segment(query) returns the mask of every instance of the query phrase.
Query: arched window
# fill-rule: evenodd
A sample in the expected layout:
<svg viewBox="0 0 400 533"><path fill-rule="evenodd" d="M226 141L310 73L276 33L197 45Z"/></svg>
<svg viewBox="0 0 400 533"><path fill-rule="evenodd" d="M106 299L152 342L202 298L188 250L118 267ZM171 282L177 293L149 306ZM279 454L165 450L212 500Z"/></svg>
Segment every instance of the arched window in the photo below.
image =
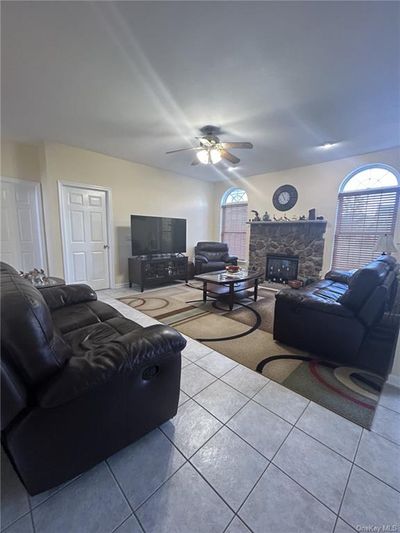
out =
<svg viewBox="0 0 400 533"><path fill-rule="evenodd" d="M246 256L246 227L248 208L248 198L245 190L237 188L231 188L223 196L221 204L222 215L221 226L221 240L228 244L230 254L235 255L241 260L245 260Z"/></svg>
<svg viewBox="0 0 400 533"><path fill-rule="evenodd" d="M348 269L357 268L374 259L383 250L377 250L377 244L379 237L387 235L394 236L396 221L399 207L400 189L400 182L398 173L391 167L381 164L365 166L354 171L343 181L339 193L332 267L336 269Z"/></svg>

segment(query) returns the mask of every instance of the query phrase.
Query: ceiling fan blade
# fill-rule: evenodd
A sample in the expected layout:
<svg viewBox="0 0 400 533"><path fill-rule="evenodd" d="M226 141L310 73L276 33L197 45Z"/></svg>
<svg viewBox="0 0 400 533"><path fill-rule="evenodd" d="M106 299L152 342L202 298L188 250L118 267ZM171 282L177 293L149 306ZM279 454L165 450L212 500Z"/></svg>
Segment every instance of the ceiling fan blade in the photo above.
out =
<svg viewBox="0 0 400 533"><path fill-rule="evenodd" d="M221 143L223 147L223 148L232 149L230 148L239 149L251 149L253 148L253 144L249 142L223 142Z"/></svg>
<svg viewBox="0 0 400 533"><path fill-rule="evenodd" d="M234 164L235 164L239 163L240 159L235 156L224 149L223 148L220 152L221 157L229 161Z"/></svg>
<svg viewBox="0 0 400 533"><path fill-rule="evenodd" d="M184 151L194 150L198 150L200 148L195 147L194 149L194 147L190 147L190 148L179 149L177 150L167 151L166 154L170 154Z"/></svg>
<svg viewBox="0 0 400 533"><path fill-rule="evenodd" d="M200 163L198 159L196 158L192 161L191 166L195 166L199 164Z"/></svg>

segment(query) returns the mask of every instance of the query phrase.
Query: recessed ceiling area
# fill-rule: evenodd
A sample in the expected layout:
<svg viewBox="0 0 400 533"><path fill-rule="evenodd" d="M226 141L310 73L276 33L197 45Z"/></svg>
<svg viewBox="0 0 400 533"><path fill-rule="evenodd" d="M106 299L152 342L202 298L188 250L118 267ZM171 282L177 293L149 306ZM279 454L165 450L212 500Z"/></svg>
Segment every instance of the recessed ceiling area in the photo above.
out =
<svg viewBox="0 0 400 533"><path fill-rule="evenodd" d="M247 176L322 162L400 145L399 130L400 107L399 96L399 28L400 4L396 2L112 2L2 2L2 137L25 142L51 141L72 145L204 180L217 180L231 174L228 164L191 166L193 153L189 152L166 155L166 151L198 145L194 139L203 125L212 124L221 128L220 141L250 141L255 147L251 150L231 151L241 159L237 174ZM334 144L329 150L322 147L325 143Z"/></svg>

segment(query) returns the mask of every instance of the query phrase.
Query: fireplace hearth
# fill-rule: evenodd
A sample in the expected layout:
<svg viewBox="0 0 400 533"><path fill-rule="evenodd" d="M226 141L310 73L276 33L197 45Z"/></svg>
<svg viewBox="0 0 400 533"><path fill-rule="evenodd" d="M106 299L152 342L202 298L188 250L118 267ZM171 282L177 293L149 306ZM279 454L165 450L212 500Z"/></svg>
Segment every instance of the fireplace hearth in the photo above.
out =
<svg viewBox="0 0 400 533"><path fill-rule="evenodd" d="M283 283L287 283L288 281L297 279L299 258L296 256L274 255L267 254L266 265L266 279L269 281Z"/></svg>

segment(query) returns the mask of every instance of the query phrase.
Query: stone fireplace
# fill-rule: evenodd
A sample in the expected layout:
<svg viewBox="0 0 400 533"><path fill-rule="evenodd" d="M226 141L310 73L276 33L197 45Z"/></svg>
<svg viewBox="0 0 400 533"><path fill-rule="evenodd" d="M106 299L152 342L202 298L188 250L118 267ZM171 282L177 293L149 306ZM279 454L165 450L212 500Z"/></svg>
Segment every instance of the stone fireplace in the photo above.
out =
<svg viewBox="0 0 400 533"><path fill-rule="evenodd" d="M322 269L324 246L324 236L326 229L326 221L288 221L250 222L250 244L249 267L264 271L266 279L271 279L267 272L267 256L286 257L298 260L298 278L304 280L315 280L319 278ZM285 265L284 269L290 267L291 276L293 265Z"/></svg>

